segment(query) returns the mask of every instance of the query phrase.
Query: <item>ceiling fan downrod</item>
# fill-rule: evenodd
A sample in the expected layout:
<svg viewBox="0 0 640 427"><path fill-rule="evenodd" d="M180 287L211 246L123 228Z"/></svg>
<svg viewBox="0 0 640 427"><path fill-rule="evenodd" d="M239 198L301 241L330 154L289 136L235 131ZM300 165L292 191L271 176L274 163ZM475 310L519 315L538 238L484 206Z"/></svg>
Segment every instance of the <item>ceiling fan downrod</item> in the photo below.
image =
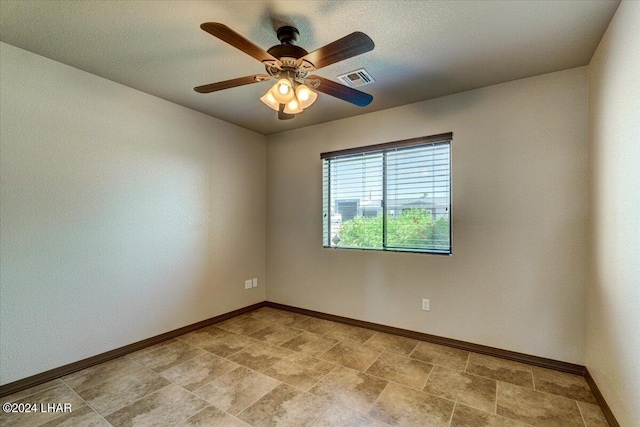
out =
<svg viewBox="0 0 640 427"><path fill-rule="evenodd" d="M290 26L282 26L277 29L277 37L281 44L286 45L296 45L299 32L296 27Z"/></svg>

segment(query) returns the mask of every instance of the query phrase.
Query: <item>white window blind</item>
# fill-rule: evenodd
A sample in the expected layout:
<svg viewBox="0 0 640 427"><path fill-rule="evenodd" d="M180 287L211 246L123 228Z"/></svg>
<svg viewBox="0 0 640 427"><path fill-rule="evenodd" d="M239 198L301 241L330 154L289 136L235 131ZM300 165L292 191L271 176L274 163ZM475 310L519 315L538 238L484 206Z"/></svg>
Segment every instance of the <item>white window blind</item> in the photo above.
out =
<svg viewBox="0 0 640 427"><path fill-rule="evenodd" d="M451 254L451 161L450 142L453 134L443 134L434 136L322 154L323 164L323 246L329 248L340 248L403 251Z"/></svg>

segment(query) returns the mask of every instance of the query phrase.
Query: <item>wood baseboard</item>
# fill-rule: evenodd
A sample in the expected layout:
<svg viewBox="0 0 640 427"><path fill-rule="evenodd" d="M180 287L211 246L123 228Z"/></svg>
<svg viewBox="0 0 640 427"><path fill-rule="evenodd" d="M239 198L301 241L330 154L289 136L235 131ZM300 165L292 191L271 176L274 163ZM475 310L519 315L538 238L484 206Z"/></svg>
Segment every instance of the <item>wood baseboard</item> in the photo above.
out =
<svg viewBox="0 0 640 427"><path fill-rule="evenodd" d="M229 319L248 312L264 307L267 303L265 301L229 312L171 331L100 354L75 362L62 366L25 378L0 386L0 397L12 394L61 377L72 373L125 355L179 336Z"/></svg>
<svg viewBox="0 0 640 427"><path fill-rule="evenodd" d="M319 312L281 304L267 301L265 306L303 314L309 316L360 327L374 330L385 333L393 334L418 340L451 347L519 362L541 367L583 376L585 370L584 366L526 354L496 348L438 336L364 321Z"/></svg>
<svg viewBox="0 0 640 427"><path fill-rule="evenodd" d="M585 372L584 376L595 398L597 403L600 407L607 421L611 427L620 427L620 425L617 421L613 413L606 402L595 381L585 366Z"/></svg>

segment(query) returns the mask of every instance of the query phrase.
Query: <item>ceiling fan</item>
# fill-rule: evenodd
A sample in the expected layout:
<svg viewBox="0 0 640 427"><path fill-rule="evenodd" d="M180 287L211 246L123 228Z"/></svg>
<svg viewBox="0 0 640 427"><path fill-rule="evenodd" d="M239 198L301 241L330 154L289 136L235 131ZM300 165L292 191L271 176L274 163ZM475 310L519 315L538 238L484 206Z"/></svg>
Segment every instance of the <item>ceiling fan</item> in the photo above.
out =
<svg viewBox="0 0 640 427"><path fill-rule="evenodd" d="M315 90L362 107L368 106L373 99L371 95L310 73L321 68L372 50L375 43L363 32L355 32L322 47L310 53L296 45L298 30L291 26L283 26L277 29L277 36L281 43L272 47L265 51L222 23L207 22L199 26L205 31L258 60L264 64L267 74L257 74L200 86L193 88L198 93L208 93L277 78L277 83L260 99L271 108L278 112L278 118L282 120L292 119L315 101L317 97Z"/></svg>

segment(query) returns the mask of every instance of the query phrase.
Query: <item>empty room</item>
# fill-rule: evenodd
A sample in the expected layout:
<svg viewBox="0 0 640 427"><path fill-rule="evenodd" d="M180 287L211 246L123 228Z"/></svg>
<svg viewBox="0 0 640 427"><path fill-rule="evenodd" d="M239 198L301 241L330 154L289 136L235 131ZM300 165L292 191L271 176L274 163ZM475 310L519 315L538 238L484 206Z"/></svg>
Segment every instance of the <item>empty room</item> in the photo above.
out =
<svg viewBox="0 0 640 427"><path fill-rule="evenodd" d="M0 426L478 426L635 427L640 421L640 0L340 1L0 0Z"/></svg>

